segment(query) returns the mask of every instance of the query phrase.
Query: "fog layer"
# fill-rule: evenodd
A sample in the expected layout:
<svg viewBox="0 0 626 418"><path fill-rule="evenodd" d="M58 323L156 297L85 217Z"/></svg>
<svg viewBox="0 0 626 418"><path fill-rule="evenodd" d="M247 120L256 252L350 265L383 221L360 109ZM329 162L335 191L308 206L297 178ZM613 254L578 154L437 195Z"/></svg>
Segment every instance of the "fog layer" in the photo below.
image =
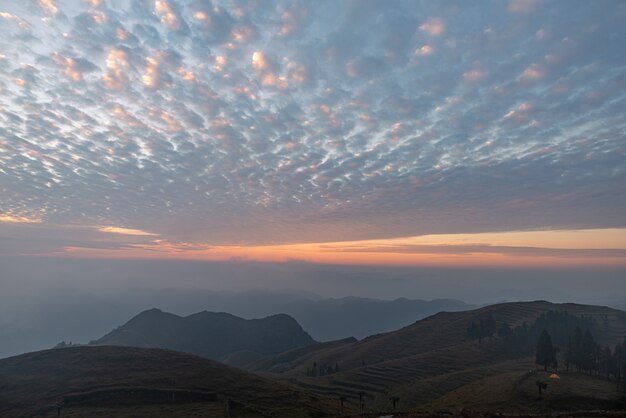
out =
<svg viewBox="0 0 626 418"><path fill-rule="evenodd" d="M302 299L315 300L350 296L381 299L426 299L453 298L475 305L502 301L533 300L540 299L558 302L573 302L607 305L619 308L626 308L626 292L625 271L621 270L466 269L339 266L301 263L205 262L91 260L27 257L3 257L0 263L0 357L49 347L60 341L86 342L101 336L143 310L155 307L178 314L184 315L203 310L225 311L248 318L272 314Z"/></svg>

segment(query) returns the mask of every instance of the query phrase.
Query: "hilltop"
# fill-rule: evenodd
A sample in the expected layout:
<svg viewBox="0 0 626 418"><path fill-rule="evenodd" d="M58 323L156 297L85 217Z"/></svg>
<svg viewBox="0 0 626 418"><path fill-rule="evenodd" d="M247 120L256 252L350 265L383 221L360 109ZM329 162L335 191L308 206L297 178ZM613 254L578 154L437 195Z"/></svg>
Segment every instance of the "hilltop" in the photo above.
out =
<svg viewBox="0 0 626 418"><path fill-rule="evenodd" d="M30 353L0 360L0 417L56 416L58 403L62 404L62 416L130 416L139 417L164 416L226 416L226 409L230 410L231 416L264 416L305 417L338 412L336 403L285 384L274 381L196 356L168 350L130 347L100 346L95 347L81 346Z"/></svg>
<svg viewBox="0 0 626 418"><path fill-rule="evenodd" d="M248 320L226 313L219 313L204 311L184 317L156 309L152 309L140 313L121 326L100 338L91 342L90 345L116 345L172 349L226 362L231 361L234 365L243 360L248 361L316 343L291 316L283 314L272 315L265 318Z"/></svg>
<svg viewBox="0 0 626 418"><path fill-rule="evenodd" d="M450 392L482 379L510 372L523 373L535 368L534 359L528 354L514 353L507 349L505 341L494 333L491 337L479 341L468 336L468 325L492 316L497 328L505 322L512 327L533 324L542 313L565 312L575 317L584 317L598 325L596 340L599 344L612 346L622 342L626 333L626 312L604 307L573 304L556 304L543 301L499 304L464 312L441 312L396 331L371 336L360 341L343 343L308 351L299 356L276 356L273 361L264 361L251 366L252 370L268 372L290 379L302 387L319 394L343 395L355 402L361 397L374 408L388 405L390 396L398 396L402 408L430 408L434 401Z"/></svg>

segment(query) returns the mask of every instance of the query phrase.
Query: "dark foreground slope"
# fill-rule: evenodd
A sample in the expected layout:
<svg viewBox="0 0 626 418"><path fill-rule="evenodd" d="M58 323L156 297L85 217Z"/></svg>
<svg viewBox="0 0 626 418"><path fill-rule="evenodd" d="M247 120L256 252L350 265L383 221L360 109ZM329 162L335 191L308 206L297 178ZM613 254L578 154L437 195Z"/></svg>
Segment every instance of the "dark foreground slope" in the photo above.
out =
<svg viewBox="0 0 626 418"><path fill-rule="evenodd" d="M320 396L312 395L284 383L278 383L207 359L169 350L106 346L93 347L84 346L35 352L0 360L0 417L57 417L57 404L62 404L62 416L133 416L137 417L164 416L225 416L228 408L231 417L256 416L307 417L337 412L337 406Z"/></svg>
<svg viewBox="0 0 626 418"><path fill-rule="evenodd" d="M528 370L535 367L533 359L510 351L497 335L479 341L468 338L468 324L493 316L498 327L504 322L513 327L525 322L530 325L543 313L551 311L568 313L577 317L593 318L600 326L602 332L594 337L599 344L612 346L622 342L626 333L626 312L604 307L569 304L560 304L538 301L500 304L465 312L439 313L396 331L372 336L360 341L335 345L304 353L299 358L278 356L273 360L255 363L255 370L269 372L287 378L301 386L316 393L334 396L344 396L353 403L359 403L359 398L363 398L367 409L378 410L389 407L391 397L399 397L398 408L406 409L439 407L446 408L445 399L436 404L436 400L451 392L489 377L507 373L514 373L513 379L519 380ZM611 408L621 405L621 396L616 385L612 385L614 394L610 402L599 403ZM591 399L597 397L593 390L580 392L572 385L572 396ZM521 402L520 411L533 412L533 405ZM459 402L449 399L452 408L458 408ZM474 397L473 405L481 405L482 399ZM484 391L480 395L488 398L490 392ZM591 402L587 403L583 400L582 404L599 406ZM498 405L507 405L505 400ZM319 371L324 368L324 375Z"/></svg>
<svg viewBox="0 0 626 418"><path fill-rule="evenodd" d="M556 373L560 378L550 378L553 372L536 371L529 363L530 369L504 372L480 379L451 391L433 402L433 409L457 410L463 408L478 411L496 411L517 414L528 412L548 414L557 411L623 411L626 416L626 395L622 387L618 387L614 381L609 381L601 377L570 371L563 370ZM547 386L539 398L536 381L546 382Z"/></svg>
<svg viewBox="0 0 626 418"><path fill-rule="evenodd" d="M226 313L218 313L205 311L184 317L154 309L140 313L126 323L101 338L90 343L92 345L117 345L143 347L163 348L186 352L212 359L219 360L244 358L248 362L262 357L313 344L315 342L292 317L282 314L269 316L265 318L248 320Z"/></svg>

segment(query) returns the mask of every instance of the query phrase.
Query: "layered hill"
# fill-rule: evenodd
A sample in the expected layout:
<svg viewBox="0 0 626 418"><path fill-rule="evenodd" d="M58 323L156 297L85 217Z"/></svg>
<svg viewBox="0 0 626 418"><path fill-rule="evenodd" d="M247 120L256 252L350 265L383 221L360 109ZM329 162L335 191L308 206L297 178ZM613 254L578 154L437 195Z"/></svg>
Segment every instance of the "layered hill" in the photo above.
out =
<svg viewBox="0 0 626 418"><path fill-rule="evenodd" d="M316 341L328 341L350 337L363 338L370 335L395 330L440 311L452 311L467 310L473 307L460 301L449 299L427 300L404 299L386 300L354 297L334 298L324 298L318 295L300 292L253 290L241 292L213 291L198 289L180 289L154 290L144 293L124 292L102 296L80 291L79 287L73 286L45 293L45 297L26 303L18 303L16 299L0 305L0 358L51 347L61 341L87 341L99 338L135 315L140 311L137 307L160 307L163 311L187 315L204 310L215 312L227 312L246 319L261 318L282 312L293 317Z"/></svg>
<svg viewBox="0 0 626 418"><path fill-rule="evenodd" d="M508 372L523 372L535 367L533 360L506 349L504 341L495 334L480 341L468 337L468 324L493 317L497 328L505 322L512 327L523 324L533 324L542 313L553 312L566 312L573 317L583 317L598 324L596 339L600 344L612 346L623 341L626 331L626 312L603 307L569 304L560 304L539 301L500 304L464 312L442 312L396 331L372 336L359 341L335 345L304 353L298 358L283 355L275 357L273 361L266 361L255 364L255 370L276 373L287 376L301 386L319 394L341 395L354 400L362 397L368 405L379 406L389 403L390 396L400 396L403 408L428 407L437 399L452 391L482 379Z"/></svg>
<svg viewBox="0 0 626 418"><path fill-rule="evenodd" d="M161 348L175 350L194 354L211 359L226 361L236 364L243 361L248 362L296 348L311 345L315 342L292 317L284 314L273 315L265 318L248 320L226 313L202 312L184 317L154 309L140 313L123 325L97 340L90 342L90 345L114 345Z"/></svg>
<svg viewBox="0 0 626 418"><path fill-rule="evenodd" d="M57 409L61 408L62 416L93 416L143 417L164 416L187 417L213 416L254 417L263 416L306 417L339 412L337 403L286 384L266 379L213 361L188 354L168 350L109 346L80 346L29 353L0 360L0 417L57 416Z"/></svg>
<svg viewBox="0 0 626 418"><path fill-rule="evenodd" d="M458 300L448 299L425 300L401 298L392 300L352 297L313 300L290 298L277 298L276 302L265 308L272 312L282 312L292 316L318 341L332 341L352 337L359 339L378 333L391 331L408 325L416 321L441 311L461 311L471 309L475 307ZM241 305L238 309L244 309Z"/></svg>
<svg viewBox="0 0 626 418"><path fill-rule="evenodd" d="M512 328L534 344L537 332L545 326L556 338L575 324L589 326L596 341L603 346L613 346L623 341L626 334L626 312L604 307L538 301L500 304L464 312L442 312L395 331L371 336L360 341L351 338L330 342L298 345L277 354L270 354L275 344L261 349L233 343L232 335L207 328L210 338L183 340L196 329L187 325L186 319L154 310L145 312L96 343L111 342L129 344L177 344L200 340L202 348L222 337L224 345L204 352L259 373L253 374L189 354L167 350L112 346L85 346L43 351L0 360L0 416L53 416L59 403L66 416L309 416L338 414L340 399L345 413L363 412L370 414L387 415L399 411L417 416L428 416L434 411L458 411L460 407L478 411L518 414L547 414L582 411L591 416L618 416L626 407L624 387L596 374L558 370L558 380L535 365L531 350L513 350L509 343L523 344L522 340L510 340L492 329ZM203 313L200 317L226 318L213 327L231 327L232 315ZM486 324L490 330L477 339L470 334L472 324ZM537 395L537 380L548 384L541 397ZM558 362L563 365L562 351Z"/></svg>

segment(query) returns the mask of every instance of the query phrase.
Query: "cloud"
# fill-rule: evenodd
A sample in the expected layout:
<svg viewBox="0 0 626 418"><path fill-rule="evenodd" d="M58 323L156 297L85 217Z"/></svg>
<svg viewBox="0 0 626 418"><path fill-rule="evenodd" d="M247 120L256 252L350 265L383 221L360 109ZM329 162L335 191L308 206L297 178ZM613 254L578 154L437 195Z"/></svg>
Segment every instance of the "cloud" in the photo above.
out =
<svg viewBox="0 0 626 418"><path fill-rule="evenodd" d="M294 4L285 8L280 14L279 22L276 34L281 37L293 37L303 30L307 23L309 12L304 4Z"/></svg>
<svg viewBox="0 0 626 418"><path fill-rule="evenodd" d="M131 229L112 227L102 227L52 224L48 223L5 223L0 221L0 235L6 239L0 240L0 256L7 256L16 255L20 256L39 255L69 254L70 249L75 248L93 251L114 251L118 250L129 251L137 245L147 246L153 244L157 238L154 234Z"/></svg>
<svg viewBox="0 0 626 418"><path fill-rule="evenodd" d="M118 234L138 236L156 236L159 234L155 234L144 231L139 230L130 228L116 227L101 227L97 229L102 232Z"/></svg>
<svg viewBox="0 0 626 418"><path fill-rule="evenodd" d="M130 69L130 65L128 55L128 51L124 49L114 47L109 51L105 61L106 67L108 70L103 76L103 81L106 87L119 90L123 89L125 84L129 81L127 73Z"/></svg>
<svg viewBox="0 0 626 418"><path fill-rule="evenodd" d="M519 13L529 13L535 10L539 3L539 0L510 0L508 9L512 12Z"/></svg>
<svg viewBox="0 0 626 418"><path fill-rule="evenodd" d="M444 34L446 30L446 26L444 20L438 17L429 17L423 24L419 26L419 29L427 34L432 37L436 37L440 36Z"/></svg>
<svg viewBox="0 0 626 418"><path fill-rule="evenodd" d="M432 46L428 45L424 45L417 49L416 48L415 54L421 56L426 56L431 54L434 52L434 48Z"/></svg>
<svg viewBox="0 0 626 418"><path fill-rule="evenodd" d="M16 22L19 27L20 28L26 30L31 28L31 25L25 20L11 13L0 11L0 18L4 19L4 20Z"/></svg>
<svg viewBox="0 0 626 418"><path fill-rule="evenodd" d="M38 0L39 5L48 13L55 15L59 12L59 9L56 4L54 0Z"/></svg>
<svg viewBox="0 0 626 418"><path fill-rule="evenodd" d="M536 64L532 64L524 70L520 76L520 80L531 82L543 78L546 74L546 70L541 66Z"/></svg>
<svg viewBox="0 0 626 418"><path fill-rule="evenodd" d="M470 82L477 82L483 80L487 75L487 70L475 69L465 72L463 75L464 79Z"/></svg>
<svg viewBox="0 0 626 418"><path fill-rule="evenodd" d="M12 215L10 214L0 214L0 222L9 223L40 223L41 221L40 219L28 218L28 217Z"/></svg>
<svg viewBox="0 0 626 418"><path fill-rule="evenodd" d="M63 56L58 53L55 53L51 56L54 62L63 69L63 74L69 79L74 82L78 82L83 81L84 73L93 72L98 68L94 64L84 59L77 59Z"/></svg>
<svg viewBox="0 0 626 418"><path fill-rule="evenodd" d="M259 2L252 5L140 0L133 2L37 2L35 7L13 1L0 13L0 85L0 213L56 225L119 225L156 234L170 242L204 243L208 245L280 243L393 237L430 233L497 231L506 229L623 227L626 198L623 146L625 89L623 44L626 12L620 4L577 3L574 7L552 2L512 1L494 5L398 2L393 9L376 2L314 3Z"/></svg>

